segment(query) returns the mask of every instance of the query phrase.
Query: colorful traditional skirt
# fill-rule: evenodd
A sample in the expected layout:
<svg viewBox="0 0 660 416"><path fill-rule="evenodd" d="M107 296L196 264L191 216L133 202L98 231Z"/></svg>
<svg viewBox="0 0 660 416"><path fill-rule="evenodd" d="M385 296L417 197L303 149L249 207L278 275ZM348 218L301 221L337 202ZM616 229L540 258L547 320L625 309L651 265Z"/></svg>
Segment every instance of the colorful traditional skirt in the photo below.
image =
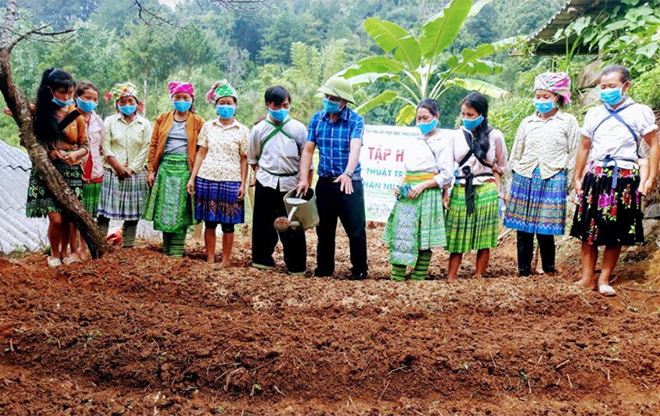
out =
<svg viewBox="0 0 660 416"><path fill-rule="evenodd" d="M228 224L236 224L244 222L244 201L238 201L238 193L240 186L240 182L218 181L208 180L197 176L195 184L195 218L200 221L214 222Z"/></svg>
<svg viewBox="0 0 660 416"><path fill-rule="evenodd" d="M640 180L638 169L618 169L618 176L616 188L612 187L614 167L608 167L604 168L591 164L582 184L582 192L579 196L580 205L576 211L570 235L595 246L612 246L633 245L644 241L641 205L641 196L638 191Z"/></svg>
<svg viewBox="0 0 660 416"><path fill-rule="evenodd" d="M60 212L61 208L48 188L45 183L39 176L34 168L30 172L26 209L26 216L32 218L44 217L51 212ZM83 191L82 170L80 165L70 165L60 160L55 160L53 164L78 199L81 200L83 195Z"/></svg>
<svg viewBox="0 0 660 416"><path fill-rule="evenodd" d="M93 217L97 217L98 206L101 192L102 182L85 182L83 185L83 190L82 201L85 208Z"/></svg>
<svg viewBox="0 0 660 416"><path fill-rule="evenodd" d="M451 194L449 211L446 216L447 251L451 253L463 253L475 250L487 249L496 247L498 242L498 228L499 224L498 207L498 192L496 182L489 181L482 184L474 186L474 194L475 211L468 216L465 194L465 187L455 184Z"/></svg>
<svg viewBox="0 0 660 416"><path fill-rule="evenodd" d="M195 223L192 207L193 207L192 198L186 188L190 175L187 155L173 154L163 156L144 214L144 220L153 221L155 230L173 233L185 232L189 226Z"/></svg>
<svg viewBox="0 0 660 416"><path fill-rule="evenodd" d="M99 202L98 215L111 219L135 221L140 220L148 195L148 186L146 181L147 173L146 168L125 179L120 180L113 170L106 168L104 173Z"/></svg>
<svg viewBox="0 0 660 416"><path fill-rule="evenodd" d="M542 179L538 166L534 171L531 179L514 172L510 193L510 199L506 209L504 223L506 227L525 232L546 235L563 235L565 230L566 204L566 173L562 171L547 179Z"/></svg>
<svg viewBox="0 0 660 416"><path fill-rule="evenodd" d="M390 245L390 259L391 264L414 266L417 261L419 250L428 250L446 245L444 217L442 203L442 190L438 188L428 188L416 199L401 198L397 201L390 215L383 236L383 240ZM414 186L425 181L433 178L435 174L422 172L406 173L404 185Z"/></svg>

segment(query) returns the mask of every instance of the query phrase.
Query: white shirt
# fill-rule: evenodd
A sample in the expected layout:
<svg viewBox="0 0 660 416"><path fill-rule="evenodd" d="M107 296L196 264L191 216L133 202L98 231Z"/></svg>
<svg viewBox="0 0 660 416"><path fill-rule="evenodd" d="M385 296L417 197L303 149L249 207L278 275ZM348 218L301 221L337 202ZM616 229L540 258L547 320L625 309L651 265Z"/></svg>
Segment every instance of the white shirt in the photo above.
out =
<svg viewBox="0 0 660 416"><path fill-rule="evenodd" d="M603 161L607 155L615 157L620 168L629 169L637 167L636 163L630 161L638 161L637 149L638 145L628 128L612 116L596 129L599 124L610 114L604 104L589 110L585 117L581 131L584 136L590 139L592 143L589 155L588 161ZM638 141L642 141L644 135L658 129L653 112L650 107L635 103L628 97L618 108L632 104L617 114L638 134ZM615 162L610 162L611 166Z"/></svg>
<svg viewBox="0 0 660 416"><path fill-rule="evenodd" d="M261 144L271 133L276 128L269 122L264 120L253 127L248 140L248 164L260 166L255 176L261 185L274 189L278 189L282 192L287 192L294 189L299 178L300 160L302 152L307 140L307 129L305 125L294 119L290 119L282 128L290 137L280 131L268 141L261 152ZM290 176L278 176L278 175L294 174Z"/></svg>
<svg viewBox="0 0 660 416"><path fill-rule="evenodd" d="M434 179L440 188L449 187L453 181L454 177L453 173L454 169L454 165L452 143L451 137L442 137L439 131L431 136L423 136L421 135L410 141L405 150L404 163L406 172L425 172L436 173Z"/></svg>
<svg viewBox="0 0 660 416"><path fill-rule="evenodd" d="M468 160L463 166L469 166L473 175L487 173L491 173L495 170L501 174L507 173L507 151L504 137L501 131L494 129L488 134L489 144L489 149L486 155L485 162L493 166L493 169L483 165L474 154ZM457 169L461 168L458 164L470 150L463 132L466 131L471 135L473 134L463 128L459 128L453 138L453 154ZM478 177L473 179L473 185L480 185L492 178L486 177ZM464 184L465 180L461 179L460 183ZM463 172L459 172L459 176L463 176Z"/></svg>
<svg viewBox="0 0 660 416"><path fill-rule="evenodd" d="M145 118L138 114L128 123L121 114L114 114L105 119L105 125L106 128L102 148L105 159L105 167L111 170L111 166L106 159L114 156L121 165L127 164L130 170L137 173L146 168L147 159L151 138L152 128L150 122Z"/></svg>

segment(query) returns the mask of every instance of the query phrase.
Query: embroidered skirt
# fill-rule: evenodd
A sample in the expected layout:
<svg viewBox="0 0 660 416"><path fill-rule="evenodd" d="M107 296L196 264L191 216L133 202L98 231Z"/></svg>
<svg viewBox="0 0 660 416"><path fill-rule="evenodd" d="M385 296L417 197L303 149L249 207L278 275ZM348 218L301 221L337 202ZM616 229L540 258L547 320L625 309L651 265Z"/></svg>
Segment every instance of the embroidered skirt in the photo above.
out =
<svg viewBox="0 0 660 416"><path fill-rule="evenodd" d="M144 214L144 220L153 221L155 230L173 233L185 232L189 226L195 223L194 219L192 198L186 188L190 175L187 155L170 154L163 156Z"/></svg>
<svg viewBox="0 0 660 416"><path fill-rule="evenodd" d="M417 261L419 250L428 250L446 245L445 228L442 201L442 190L438 188L429 188L415 199L402 198L397 201L390 215L383 236L383 240L390 245L390 259L391 264L414 266ZM429 179L433 179L434 174L418 173L407 173L404 184L412 187Z"/></svg>
<svg viewBox="0 0 660 416"><path fill-rule="evenodd" d="M579 197L580 205L576 211L570 235L592 245L618 246L627 245L632 245L643 242L644 238L642 222L643 216L641 209L641 196L638 191L640 180L638 169L618 169L618 176L616 188L612 187L614 167L596 167L592 164L584 178L582 188L582 192Z"/></svg>
<svg viewBox="0 0 660 416"><path fill-rule="evenodd" d="M146 168L125 179L120 180L113 170L106 168L104 173L99 202L98 215L111 219L136 221L141 218L148 194L148 186L146 181L147 173Z"/></svg>
<svg viewBox="0 0 660 416"><path fill-rule="evenodd" d="M97 216L98 207L101 189L102 186L102 182L93 183L91 182L85 182L83 185L83 191L82 200L83 204L86 209L93 217Z"/></svg>
<svg viewBox="0 0 660 416"><path fill-rule="evenodd" d="M525 232L546 235L563 235L565 230L566 204L566 173L562 171L547 179L541 179L540 169L536 168L531 179L518 174L514 172L510 193L510 200L506 209L504 223L506 227Z"/></svg>
<svg viewBox="0 0 660 416"><path fill-rule="evenodd" d="M26 216L32 218L44 217L51 212L60 212L61 208L48 188L45 183L39 176L34 168L30 171L26 209ZM82 170L80 165L70 165L60 160L55 160L53 164L78 199L81 200L83 195L83 191Z"/></svg>
<svg viewBox="0 0 660 416"><path fill-rule="evenodd" d="M450 206L445 219L447 240L447 251L451 253L463 253L475 250L487 249L496 247L498 242L499 221L498 210L498 194L496 182L489 181L474 187L475 191L474 199L476 211L468 216L465 194L465 187L456 184L451 192Z"/></svg>
<svg viewBox="0 0 660 416"><path fill-rule="evenodd" d="M197 176L195 184L195 218L200 221L214 222L228 224L236 224L244 222L244 201L238 201L238 191L240 187L240 182L212 181Z"/></svg>

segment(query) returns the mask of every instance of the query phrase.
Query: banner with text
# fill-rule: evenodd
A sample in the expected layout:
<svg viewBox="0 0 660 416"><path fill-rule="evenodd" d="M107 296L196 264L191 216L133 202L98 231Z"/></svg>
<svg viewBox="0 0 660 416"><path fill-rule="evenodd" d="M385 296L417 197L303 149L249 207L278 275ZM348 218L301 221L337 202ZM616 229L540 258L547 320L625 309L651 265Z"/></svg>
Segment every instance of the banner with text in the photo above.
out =
<svg viewBox="0 0 660 416"><path fill-rule="evenodd" d="M408 142L420 134L419 129L415 127L381 126L366 125L363 140L363 145L360 158L364 188L367 221L386 222L396 200L393 191L401 182L405 173L404 162L405 150Z"/></svg>

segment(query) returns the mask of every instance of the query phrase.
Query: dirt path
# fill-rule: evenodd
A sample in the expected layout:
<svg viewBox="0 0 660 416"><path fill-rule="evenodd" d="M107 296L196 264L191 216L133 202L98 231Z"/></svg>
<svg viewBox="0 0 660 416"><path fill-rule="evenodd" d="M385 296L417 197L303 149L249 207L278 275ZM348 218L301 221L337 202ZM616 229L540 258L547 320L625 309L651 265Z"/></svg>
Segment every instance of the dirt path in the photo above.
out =
<svg viewBox="0 0 660 416"><path fill-rule="evenodd" d="M387 249L377 242L381 229L369 230L371 279L361 283L341 279L348 272L347 251L341 249L337 277L320 279L244 268L249 262L248 239L238 238L237 267L228 270L201 262L201 247L193 248L192 257L177 261L158 254L156 245L117 251L97 262L48 270L44 256L31 256L15 261L0 261L0 415L452 415L656 415L660 413L660 286L652 277L660 263L651 257L653 246L626 255L619 270L619 297L610 299L571 286L575 256L571 241L561 247L563 277L516 279L513 243L509 238L494 254L488 279L471 279L473 258L467 257L458 284L448 285L444 279L446 255L440 253L433 259L432 281L399 283L388 282ZM337 247L348 247L342 239Z"/></svg>

